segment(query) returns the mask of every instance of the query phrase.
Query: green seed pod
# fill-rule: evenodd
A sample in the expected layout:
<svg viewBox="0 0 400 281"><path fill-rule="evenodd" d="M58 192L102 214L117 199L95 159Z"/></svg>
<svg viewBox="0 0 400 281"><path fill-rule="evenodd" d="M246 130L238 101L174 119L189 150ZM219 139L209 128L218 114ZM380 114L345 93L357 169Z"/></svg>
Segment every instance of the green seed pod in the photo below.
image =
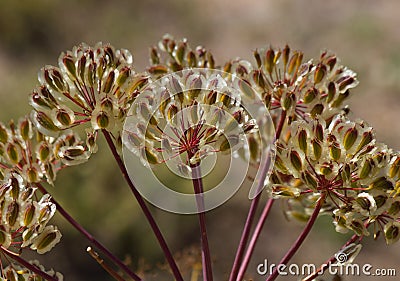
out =
<svg viewBox="0 0 400 281"><path fill-rule="evenodd" d="M357 153L361 150L368 144L373 140L373 133L370 131L366 131L368 132L364 132L361 140L357 148Z"/></svg>
<svg viewBox="0 0 400 281"><path fill-rule="evenodd" d="M108 127L110 123L110 119L107 113L103 111L100 111L96 117L96 123L99 129L104 129Z"/></svg>
<svg viewBox="0 0 400 281"><path fill-rule="evenodd" d="M333 170L332 171L332 166L328 163L323 163L320 168L320 172L324 175L327 176L331 174Z"/></svg>
<svg viewBox="0 0 400 281"><path fill-rule="evenodd" d="M337 62L337 57L334 55L330 56L328 59L327 57L326 63L329 67L329 71L332 71L335 66Z"/></svg>
<svg viewBox="0 0 400 281"><path fill-rule="evenodd" d="M283 62L285 69L286 69L287 64L289 60L290 50L289 46L287 45L286 45L282 52L282 56Z"/></svg>
<svg viewBox="0 0 400 281"><path fill-rule="evenodd" d="M156 65L160 63L160 57L158 51L156 47L151 47L150 50L150 62L152 65Z"/></svg>
<svg viewBox="0 0 400 281"><path fill-rule="evenodd" d="M308 89L304 95L303 100L304 103L307 104L311 103L317 96L318 94L318 90L315 88L311 88L309 89Z"/></svg>
<svg viewBox="0 0 400 281"><path fill-rule="evenodd" d="M292 165L296 170L300 172L302 169L302 160L298 152L293 150L291 150L289 155L290 161Z"/></svg>
<svg viewBox="0 0 400 281"><path fill-rule="evenodd" d="M267 50L266 53L264 61L265 70L270 74L271 74L275 65L274 64L275 53L273 49L272 50L271 48Z"/></svg>
<svg viewBox="0 0 400 281"><path fill-rule="evenodd" d="M387 190L393 190L394 188L393 184L384 177L380 177L378 178L370 184L369 189Z"/></svg>
<svg viewBox="0 0 400 281"><path fill-rule="evenodd" d="M10 227L13 227L17 221L19 214L19 212L20 208L18 203L14 200L8 206L6 214L6 221Z"/></svg>
<svg viewBox="0 0 400 281"><path fill-rule="evenodd" d="M385 195L377 195L379 196L375 196L374 199L375 200L377 209L383 206L387 201L388 197Z"/></svg>
<svg viewBox="0 0 400 281"><path fill-rule="evenodd" d="M187 45L185 42L180 42L175 49L175 58L177 62L181 65L182 65L185 53L186 53Z"/></svg>
<svg viewBox="0 0 400 281"><path fill-rule="evenodd" d="M339 87L339 91L347 90L348 87L356 81L354 77L348 76L344 76L346 77L343 77L337 81Z"/></svg>
<svg viewBox="0 0 400 281"><path fill-rule="evenodd" d="M323 142L324 138L324 130L322 125L318 123L318 125L317 123L314 129L314 134L316 138L316 140L321 141L319 142Z"/></svg>
<svg viewBox="0 0 400 281"><path fill-rule="evenodd" d="M26 208L24 213L23 222L24 226L29 227L33 221L33 219L35 215L36 211L36 206L35 208L34 204L30 203Z"/></svg>
<svg viewBox="0 0 400 281"><path fill-rule="evenodd" d="M131 74L131 70L128 66L124 66L119 72L119 74L116 80L116 85L119 85L117 86L122 87L126 82L130 76Z"/></svg>
<svg viewBox="0 0 400 281"><path fill-rule="evenodd" d="M391 165L389 169L388 174L390 178L400 177L400 158L398 155L396 159Z"/></svg>
<svg viewBox="0 0 400 281"><path fill-rule="evenodd" d="M6 147L6 153L10 161L15 164L18 164L21 159L19 148L13 143L9 143Z"/></svg>
<svg viewBox="0 0 400 281"><path fill-rule="evenodd" d="M331 143L333 144L329 145L329 150L330 156L332 160L337 161L340 159L341 155L341 151L340 147L338 143Z"/></svg>
<svg viewBox="0 0 400 281"><path fill-rule="evenodd" d="M148 70L150 74L155 75L160 75L168 73L168 68L164 65L155 65L151 67Z"/></svg>
<svg viewBox="0 0 400 281"><path fill-rule="evenodd" d="M320 143L321 142L316 139L312 139L314 140L311 140L313 150L313 154L316 160L319 160L321 158L322 152L322 147Z"/></svg>
<svg viewBox="0 0 400 281"><path fill-rule="evenodd" d="M314 75L314 83L317 84L321 82L325 76L327 71L326 66L323 64L319 63L316 68Z"/></svg>
<svg viewBox="0 0 400 281"><path fill-rule="evenodd" d="M160 163L160 162L158 158L156 153L151 148L146 145L145 148L144 153L145 151L145 158L149 164L156 164Z"/></svg>
<svg viewBox="0 0 400 281"><path fill-rule="evenodd" d="M267 88L266 87L266 83L263 74L264 73L260 70L255 70L253 73L253 79L256 85L263 89Z"/></svg>
<svg viewBox="0 0 400 281"><path fill-rule="evenodd" d="M347 150L349 150L354 144L358 137L358 133L357 129L353 127L353 128L348 129L344 135L343 141L344 147Z"/></svg>
<svg viewBox="0 0 400 281"><path fill-rule="evenodd" d="M39 126L39 130L41 126L46 132L44 132L46 135L47 131L54 132L58 132L59 130L59 129L48 116L44 113L39 111L34 114L35 119L37 122Z"/></svg>
<svg viewBox="0 0 400 281"><path fill-rule="evenodd" d="M178 108L173 104L172 104L168 107L167 114L167 119L170 121L172 121L173 117L178 113Z"/></svg>
<svg viewBox="0 0 400 281"><path fill-rule="evenodd" d="M296 101L296 98L294 93L292 92L290 92L285 95L282 96L282 98L281 105L283 110L287 111L292 108L291 107L295 105Z"/></svg>
<svg viewBox="0 0 400 281"><path fill-rule="evenodd" d="M111 90L114 83L115 77L115 71L110 71L110 72L104 84L102 91L105 93L110 93Z"/></svg>
<svg viewBox="0 0 400 281"><path fill-rule="evenodd" d="M400 236L400 224L397 222L391 222L387 224L386 224L384 229L385 237L387 244L392 244L399 240Z"/></svg>
<svg viewBox="0 0 400 281"><path fill-rule="evenodd" d="M371 172L374 165L373 166L373 161L371 159L367 159L362 166L358 176L360 179L364 179L368 177Z"/></svg>
<svg viewBox="0 0 400 281"><path fill-rule="evenodd" d="M186 59L189 67L196 67L197 65L197 59L195 53L193 51L189 51L186 56Z"/></svg>
<svg viewBox="0 0 400 281"><path fill-rule="evenodd" d="M243 80L239 80L238 84L240 89L245 96L251 99L254 99L256 95L252 87L251 86L248 81Z"/></svg>
<svg viewBox="0 0 400 281"><path fill-rule="evenodd" d="M63 56L62 62L65 67L65 68L70 75L74 78L76 78L76 70L75 63L71 55L67 54Z"/></svg>
<svg viewBox="0 0 400 281"><path fill-rule="evenodd" d="M299 58L299 53L297 52L295 52L290 59L288 67L287 72L289 75L293 75L292 74L296 68L297 66L297 62Z"/></svg>
<svg viewBox="0 0 400 281"><path fill-rule="evenodd" d="M303 173L302 174L302 178L304 182L305 182L307 186L313 190L316 190L318 186L318 184L316 180L313 175L312 175L307 171Z"/></svg>
<svg viewBox="0 0 400 281"><path fill-rule="evenodd" d="M260 68L262 64L261 57L257 49L253 52L253 55L256 61L258 69L259 68Z"/></svg>
<svg viewBox="0 0 400 281"><path fill-rule="evenodd" d="M328 103L330 103L334 98L336 94L336 87L334 82L329 82L328 87L327 102Z"/></svg>
<svg viewBox="0 0 400 281"><path fill-rule="evenodd" d="M388 214L392 216L397 216L400 212L400 201L394 201L391 205L388 211Z"/></svg>
<svg viewBox="0 0 400 281"><path fill-rule="evenodd" d="M32 134L31 129L31 125L28 119L23 119L19 124L19 131L21 136L24 141L28 140L31 136Z"/></svg>
<svg viewBox="0 0 400 281"><path fill-rule="evenodd" d="M324 109L324 106L321 104L317 104L311 109L310 113L313 118L315 118L317 115L321 115Z"/></svg>
<svg viewBox="0 0 400 281"><path fill-rule="evenodd" d="M250 155L250 159L253 161L257 161L259 157L260 149L259 147L260 145L258 141L252 133L248 138L248 142Z"/></svg>
<svg viewBox="0 0 400 281"><path fill-rule="evenodd" d="M299 148L306 154L307 154L307 149L308 145L307 140L307 133L305 129L301 129L297 135Z"/></svg>
<svg viewBox="0 0 400 281"><path fill-rule="evenodd" d="M1 122L0 124L0 142L4 144L7 143L8 139L8 133L5 127Z"/></svg>

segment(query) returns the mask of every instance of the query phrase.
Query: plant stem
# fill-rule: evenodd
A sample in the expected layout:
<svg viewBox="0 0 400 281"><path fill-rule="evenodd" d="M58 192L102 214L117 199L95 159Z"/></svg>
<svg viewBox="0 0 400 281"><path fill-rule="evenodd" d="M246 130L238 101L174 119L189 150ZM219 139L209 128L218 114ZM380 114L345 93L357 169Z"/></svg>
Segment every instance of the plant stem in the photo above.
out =
<svg viewBox="0 0 400 281"><path fill-rule="evenodd" d="M284 264L285 266L294 255L300 247L311 230L317 218L323 204L325 200L326 194L325 192L321 194L321 195L314 210L305 227L294 243L279 263L277 267L275 267L273 272L272 273L266 280L267 281L272 281L276 279L279 273L278 270L280 268L279 265Z"/></svg>
<svg viewBox="0 0 400 281"><path fill-rule="evenodd" d="M236 280L242 280L252 255L257 241L263 227L266 219L268 216L273 204L275 200L271 198L267 201L267 202L265 207L256 226L250 241L244 257L241 264Z"/></svg>
<svg viewBox="0 0 400 281"><path fill-rule="evenodd" d="M203 281L212 281L213 279L211 260L211 256L210 253L207 233L205 212L204 211L205 209L203 193L204 191L202 182L200 164L191 165L192 171L192 181L194 189L196 196L196 203L197 205L199 222L201 234L202 260L203 268Z"/></svg>
<svg viewBox="0 0 400 281"><path fill-rule="evenodd" d="M138 191L131 180L129 176L125 166L119 154L118 153L111 136L107 130L102 130L104 136L113 155L123 176L131 190L143 212L155 235L158 241L166 259L171 269L176 281L183 281L183 278L179 270L164 238L158 226L147 205L143 198Z"/></svg>
<svg viewBox="0 0 400 281"><path fill-rule="evenodd" d="M128 266L126 265L103 245L92 235L75 220L52 196L50 201L56 205L56 209L70 224L88 240L99 250L103 253L126 273L135 281L139 281L143 280L140 277L130 270ZM45 187L38 182L36 185L40 191L44 194L49 194Z"/></svg>
<svg viewBox="0 0 400 281"><path fill-rule="evenodd" d="M119 281L125 281L116 271L106 264L102 258L90 247L89 248L88 246L87 251L92 258L95 259L98 264L111 276L116 280Z"/></svg>
<svg viewBox="0 0 400 281"><path fill-rule="evenodd" d="M258 193L256 197L252 200L248 214L246 220L242 234L235 257L235 258L229 279L229 281L234 281L237 277L239 270L243 257L244 251L248 241L252 224L253 223L255 214L261 197L261 193ZM286 119L286 111L282 111L280 115L278 126L275 132L275 141L279 139ZM265 163L262 167L261 176L256 190L261 190L264 184L264 183L269 165L269 163ZM270 161L270 157L268 157L266 161ZM264 220L267 218L265 216Z"/></svg>
<svg viewBox="0 0 400 281"><path fill-rule="evenodd" d="M17 254L7 249L0 245L1 251L8 256L31 271L43 278L50 281L58 281L58 278L51 276L45 272L40 269L36 266L30 263L22 258Z"/></svg>
<svg viewBox="0 0 400 281"><path fill-rule="evenodd" d="M335 256L336 255L333 255L325 262L321 265L321 267L310 275L303 279L301 280L304 281L309 281L313 280L318 276L322 274L328 268L330 264L334 263L336 259ZM352 243L353 243L358 239L360 239L361 238L357 235L355 234L339 249L341 250Z"/></svg>

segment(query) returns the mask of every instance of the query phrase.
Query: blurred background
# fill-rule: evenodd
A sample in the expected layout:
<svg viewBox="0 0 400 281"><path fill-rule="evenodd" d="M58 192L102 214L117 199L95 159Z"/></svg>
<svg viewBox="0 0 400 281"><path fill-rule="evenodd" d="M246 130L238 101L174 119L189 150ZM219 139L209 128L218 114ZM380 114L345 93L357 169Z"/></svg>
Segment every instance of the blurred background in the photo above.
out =
<svg viewBox="0 0 400 281"><path fill-rule="evenodd" d="M318 57L321 50L328 49L336 53L343 64L357 72L360 84L353 92L350 102L353 118L359 117L368 121L376 130L378 139L396 149L400 149L400 22L398 15L400 2L396 0L377 1L369 0L342 1L288 0L247 1L243 0L167 0L159 1L119 0L115 1L97 0L36 0L1 0L0 12L0 120L6 123L11 119L17 119L31 110L27 102L28 93L37 85L37 72L46 64L56 65L59 54L82 42L92 45L99 41L108 42L118 48L126 48L134 54L137 71L144 70L148 63L148 48L158 42L166 32L177 38L186 37L192 46L203 45L213 52L217 63L222 64L228 59L239 57L251 59L254 48L269 46L282 47L287 43L294 49L303 50L306 59ZM52 191L55 197L81 223L119 257L130 259L134 268L140 268L148 273L148 280L173 280L165 277L151 277L162 269L163 257L155 239L122 178L105 145L87 164L61 172ZM226 204L208 213L208 226L217 280L226 280L232 263L249 204L245 192L240 192ZM56 220L64 235L60 244L44 257L44 264L64 273L66 280L112 280L85 252L88 243L58 216ZM277 262L300 232L303 225L286 221L281 214L281 204L277 203L264 231L248 271L248 277L254 280L262 280L256 273L256 266L267 258L271 262ZM198 226L196 217L171 214L153 208L152 210L174 253L181 253L182 266L191 269L198 258ZM336 251L348 237L335 233L329 217L321 217L312 233L293 260L298 263L321 263ZM400 245L387 247L383 240L367 242L357 260L359 264L370 263L376 268L395 268L400 275ZM397 280L396 277L362 277L348 276L343 280ZM281 280L297 280L293 276Z"/></svg>

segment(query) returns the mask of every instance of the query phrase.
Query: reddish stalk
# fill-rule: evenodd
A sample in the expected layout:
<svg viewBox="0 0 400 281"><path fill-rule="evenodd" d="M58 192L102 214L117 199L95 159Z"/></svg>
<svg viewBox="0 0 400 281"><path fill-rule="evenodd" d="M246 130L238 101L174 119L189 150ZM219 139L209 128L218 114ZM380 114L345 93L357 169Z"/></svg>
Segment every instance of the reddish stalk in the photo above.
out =
<svg viewBox="0 0 400 281"><path fill-rule="evenodd" d="M201 172L199 164L191 165L192 171L192 181L194 189L196 196L196 202L198 211L198 215L201 235L202 260L203 268L203 281L212 281L213 279L211 260L211 256L209 247L206 224L204 199L203 194L204 190L201 176Z"/></svg>
<svg viewBox="0 0 400 281"><path fill-rule="evenodd" d="M56 209L69 223L89 241L99 250L117 265L121 269L127 274L135 281L141 281L142 279L137 275L129 269L129 267L113 254L92 235L75 220L53 197L51 197L51 202L56 205ZM44 194L49 194L45 187L39 183L36 185L40 191Z"/></svg>
<svg viewBox="0 0 400 281"><path fill-rule="evenodd" d="M11 258L28 269L46 280L53 281L58 281L58 278L51 276L45 272L41 270L36 266L30 263L22 258L17 254L7 249L0 245L0 248L3 253Z"/></svg>
<svg viewBox="0 0 400 281"><path fill-rule="evenodd" d="M246 252L239 270L236 280L242 280L244 275L246 271L252 255L257 241L261 232L262 229L271 209L274 202L274 199L270 198L267 202L265 207L256 226L250 241Z"/></svg>
<svg viewBox="0 0 400 281"><path fill-rule="evenodd" d="M235 258L229 279L229 281L235 281L237 277L243 258L244 252L250 235L250 231L253 223L255 214L261 197L261 193L257 193L259 194L252 200L248 214L246 220L242 234L235 257ZM275 133L275 141L279 139L286 119L286 111L282 111L280 117L279 121L278 126ZM263 187L269 165L267 162L262 168L261 175L257 188L257 190L261 190ZM271 160L268 156L267 161ZM264 220L265 222L266 216Z"/></svg>
<svg viewBox="0 0 400 281"><path fill-rule="evenodd" d="M317 218L323 204L325 200L326 194L325 192L321 194L321 195L314 210L305 227L296 240L285 255L281 260L278 265L286 265L295 254L302 244L310 232ZM276 279L278 277L279 271L280 266L276 266L271 274L266 280L267 281L272 281Z"/></svg>
<svg viewBox="0 0 400 281"><path fill-rule="evenodd" d="M108 131L103 129L102 132L114 157L123 176L131 190L143 212L154 233L168 263L176 280L177 281L183 281L183 278L178 268L170 250L158 226L147 205L145 201L136 188L130 178L127 171L125 166L119 154L118 153L111 136Z"/></svg>

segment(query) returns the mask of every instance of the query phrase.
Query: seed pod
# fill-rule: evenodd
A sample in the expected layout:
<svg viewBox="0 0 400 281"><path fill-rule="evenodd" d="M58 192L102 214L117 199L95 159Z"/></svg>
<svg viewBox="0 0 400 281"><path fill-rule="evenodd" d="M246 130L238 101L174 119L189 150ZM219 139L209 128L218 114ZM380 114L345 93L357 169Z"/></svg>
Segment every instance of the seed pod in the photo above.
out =
<svg viewBox="0 0 400 281"><path fill-rule="evenodd" d="M16 224L19 214L19 212L20 208L18 203L14 200L8 205L6 215L6 222L12 229L15 224Z"/></svg>
<svg viewBox="0 0 400 281"><path fill-rule="evenodd" d="M292 165L296 170L300 172L302 169L302 160L298 152L293 150L291 150L289 155L290 161Z"/></svg>
<svg viewBox="0 0 400 281"><path fill-rule="evenodd" d="M337 161L340 159L341 155L341 150L339 144L335 142L329 145L329 150L330 156L332 160Z"/></svg>
<svg viewBox="0 0 400 281"><path fill-rule="evenodd" d="M260 68L262 64L261 57L257 49L253 52L253 55L256 61L258 69L259 68Z"/></svg>
<svg viewBox="0 0 400 281"><path fill-rule="evenodd" d="M348 129L344 135L343 141L344 147L347 150L349 150L354 144L358 137L358 132L356 128L355 127L351 127L353 128Z"/></svg>
<svg viewBox="0 0 400 281"><path fill-rule="evenodd" d="M33 222L34 224L34 220L33 220L36 213L36 208L34 204L33 203L29 203L25 208L24 214L23 217L23 225L27 227L30 227Z"/></svg>
<svg viewBox="0 0 400 281"><path fill-rule="evenodd" d="M317 115L321 115L324 109L324 108L323 104L317 104L311 109L310 113L313 118L315 118Z"/></svg>
<svg viewBox="0 0 400 281"><path fill-rule="evenodd" d="M150 164L156 164L160 163L160 162L157 155L153 149L146 145L144 149L144 153L145 159Z"/></svg>
<svg viewBox="0 0 400 281"><path fill-rule="evenodd" d="M330 175L331 174L333 170L331 164L327 163L323 163L320 168L321 175L322 174L326 176Z"/></svg>
<svg viewBox="0 0 400 281"><path fill-rule="evenodd" d="M19 122L19 131L21 136L24 141L28 140L32 135L31 123L30 123L28 119L24 119Z"/></svg>
<svg viewBox="0 0 400 281"><path fill-rule="evenodd" d="M31 247L32 250L36 250L40 255L49 251L59 242L61 238L61 234L56 227L52 226L46 226L44 230L36 237L35 237Z"/></svg>
<svg viewBox="0 0 400 281"><path fill-rule="evenodd" d="M307 139L307 133L305 129L300 129L300 130L297 136L299 148L306 154L307 154L307 146L308 148Z"/></svg>
<svg viewBox="0 0 400 281"><path fill-rule="evenodd" d="M1 122L0 125L0 142L4 144L7 143L8 139L8 134L7 130L3 124Z"/></svg>
<svg viewBox="0 0 400 281"><path fill-rule="evenodd" d="M287 45L286 45L282 52L283 62L285 69L286 69L287 64L289 60L290 50L289 46Z"/></svg>
<svg viewBox="0 0 400 281"><path fill-rule="evenodd" d="M398 241L400 237L400 223L396 221L393 221L386 224L384 230L386 242L388 245L391 244L392 244Z"/></svg>
<svg viewBox="0 0 400 281"><path fill-rule="evenodd" d="M196 67L197 65L197 59L195 53L193 51L189 51L186 56L186 60L187 60L189 68L190 67Z"/></svg>
<svg viewBox="0 0 400 281"><path fill-rule="evenodd" d="M379 177L371 183L368 189L388 190L393 190L394 188L393 184L388 180L387 181L386 177Z"/></svg>
<svg viewBox="0 0 400 281"><path fill-rule="evenodd" d="M257 160L259 156L259 152L260 148L259 147L260 145L256 138L255 138L253 134L251 134L248 138L248 142L250 155L250 159L253 161L255 161Z"/></svg>
<svg viewBox="0 0 400 281"><path fill-rule="evenodd" d="M266 53L264 61L265 70L270 74L271 74L275 65L274 64L275 53L273 49L272 50L271 48L267 50Z"/></svg>
<svg viewBox="0 0 400 281"><path fill-rule="evenodd" d="M152 48L151 46L149 53L150 51L150 62L152 65L156 65L160 63L160 58L157 48L153 46Z"/></svg>
<svg viewBox="0 0 400 281"><path fill-rule="evenodd" d="M168 73L168 68L166 66L162 65L155 65L151 67L148 70L150 74L155 75L160 75Z"/></svg>
<svg viewBox="0 0 400 281"><path fill-rule="evenodd" d="M297 62L299 58L299 54L298 52L294 52L294 53L290 59L288 67L287 72L289 75L292 75L293 71L295 70L297 66Z"/></svg>
<svg viewBox="0 0 400 281"><path fill-rule="evenodd" d="M75 62L70 54L66 54L62 59L62 62L65 68L71 77L76 78L76 69Z"/></svg>
<svg viewBox="0 0 400 281"><path fill-rule="evenodd" d="M43 112L38 111L34 111L32 114L33 119L36 123L36 125L39 131L44 134L50 136L55 136L59 129L47 115Z"/></svg>
<svg viewBox="0 0 400 281"><path fill-rule="evenodd" d="M248 81L243 80L239 80L238 84L241 91L245 96L251 99L254 99L256 95L253 89L249 83Z"/></svg>
<svg viewBox="0 0 400 281"><path fill-rule="evenodd" d="M17 164L18 164L21 159L21 155L20 150L14 143L9 143L6 147L6 153L8 157L8 158L12 163Z"/></svg>
<svg viewBox="0 0 400 281"><path fill-rule="evenodd" d="M357 153L363 149L367 144L371 143L371 142L373 139L373 135L372 131L368 131L364 132L361 140L357 148L356 154Z"/></svg>
<svg viewBox="0 0 400 281"><path fill-rule="evenodd" d="M400 177L400 158L398 155L391 165L389 169L388 174L390 178Z"/></svg>
<svg viewBox="0 0 400 281"><path fill-rule="evenodd" d="M328 86L327 103L330 103L334 98L336 94L336 87L334 82L329 82Z"/></svg>
<svg viewBox="0 0 400 281"><path fill-rule="evenodd" d="M321 82L325 76L327 71L326 66L323 64L319 63L316 68L314 75L314 83L317 84Z"/></svg>
<svg viewBox="0 0 400 281"><path fill-rule="evenodd" d="M303 100L304 103L307 104L311 103L317 96L318 94L318 90L315 88L311 88L309 89L308 89L304 95Z"/></svg>

